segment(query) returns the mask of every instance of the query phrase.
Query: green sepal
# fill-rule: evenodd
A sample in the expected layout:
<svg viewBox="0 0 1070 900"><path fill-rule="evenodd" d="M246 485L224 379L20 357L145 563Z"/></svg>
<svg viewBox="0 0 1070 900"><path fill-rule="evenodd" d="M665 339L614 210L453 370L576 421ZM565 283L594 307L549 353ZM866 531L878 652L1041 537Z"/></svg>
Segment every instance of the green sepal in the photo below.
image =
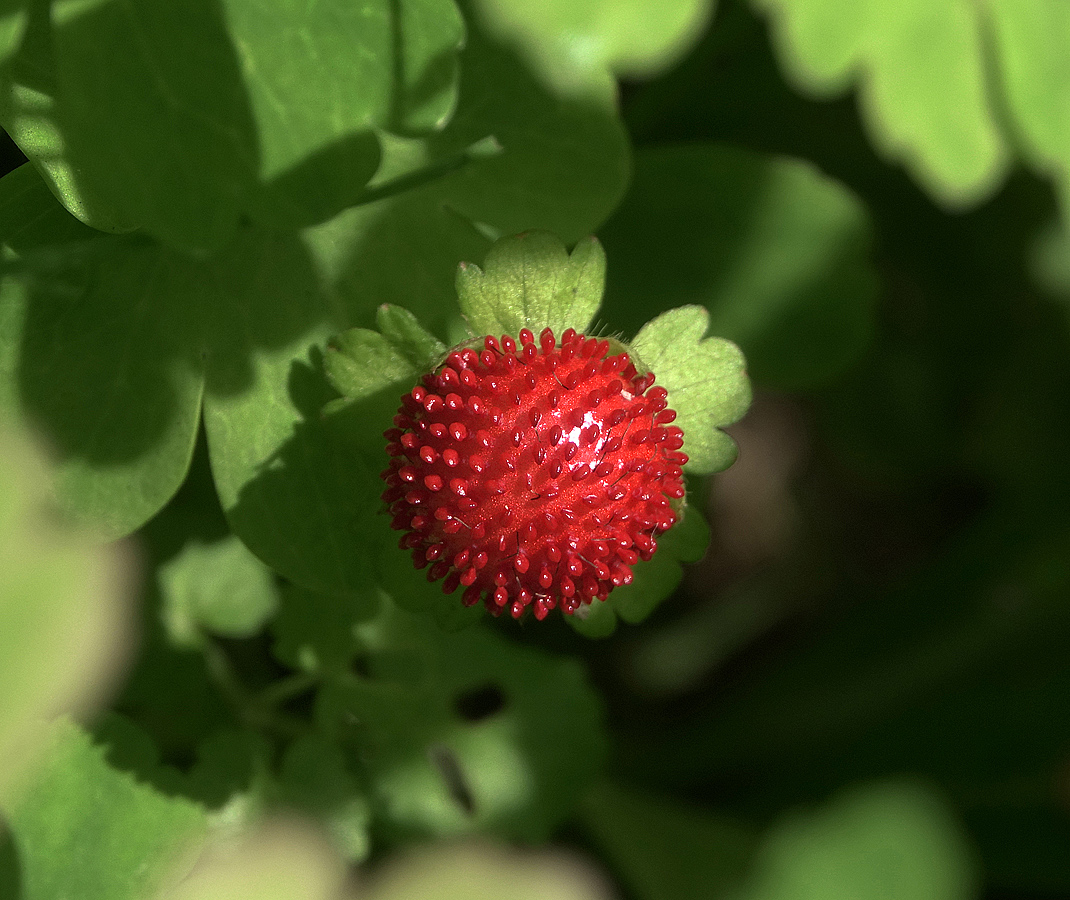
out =
<svg viewBox="0 0 1070 900"><path fill-rule="evenodd" d="M341 333L330 341L324 364L328 381L348 400L364 399L395 382L412 381L433 367L446 353L446 346L424 329L412 313L398 306L382 305L377 312L378 331L362 328L353 328Z"/></svg>
<svg viewBox="0 0 1070 900"><path fill-rule="evenodd" d="M540 231L531 231L498 240L489 251L482 269L470 263L461 263L457 276L457 291L463 315L475 335L516 335L525 327L538 334L548 326L558 338L569 327L585 332L602 302L605 280L605 254L599 242L592 236L580 241L570 255L556 235Z"/></svg>
<svg viewBox="0 0 1070 900"><path fill-rule="evenodd" d="M658 538L658 549L650 560L640 561L633 566L633 579L631 583L615 589L605 602L594 602L590 607L581 607L579 614L567 617L569 624L586 637L596 639L610 636L616 629L618 619L630 624L637 624L643 621L667 598L676 590L683 576L682 564L698 562L705 552L710 540L709 524L697 509L692 508L681 513L682 518L668 531Z"/></svg>
<svg viewBox="0 0 1070 900"><path fill-rule="evenodd" d="M644 326L631 346L644 366L654 373L658 383L668 391L668 404L677 414L675 424L684 431L684 450L690 459L684 470L691 474L709 474L728 468L736 458L737 450L734 441L719 428L739 421L751 402L751 390L742 353L734 343L721 338L705 338L710 317L704 307L686 306L665 312Z"/></svg>

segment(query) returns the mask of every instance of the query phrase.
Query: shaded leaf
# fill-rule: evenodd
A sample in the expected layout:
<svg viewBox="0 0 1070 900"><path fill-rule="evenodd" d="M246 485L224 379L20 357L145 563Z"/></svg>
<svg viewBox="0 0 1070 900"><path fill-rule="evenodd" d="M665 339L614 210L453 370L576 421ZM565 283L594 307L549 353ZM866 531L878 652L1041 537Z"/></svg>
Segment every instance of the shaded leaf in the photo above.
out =
<svg viewBox="0 0 1070 900"><path fill-rule="evenodd" d="M230 536L214 544L191 543L158 570L163 607L163 616L173 641L177 644L198 645L202 639L201 630L227 637L239 638L252 636L273 616L279 603L273 575L236 537Z"/></svg>
<svg viewBox="0 0 1070 900"><path fill-rule="evenodd" d="M237 59L218 5L210 0L194 0L180 8L144 0L61 0L53 4L57 114L67 156L80 181L115 204L121 215L174 246L191 251L217 250L234 235L239 215L259 169L257 133Z"/></svg>
<svg viewBox="0 0 1070 900"><path fill-rule="evenodd" d="M282 590L279 614L270 626L274 637L273 652L278 659L295 670L318 674L346 670L359 648L355 626L375 615L379 604L378 591L373 589L350 592L343 596L313 592L294 586L287 586Z"/></svg>
<svg viewBox="0 0 1070 900"><path fill-rule="evenodd" d="M380 163L380 150L374 127L419 131L443 126L456 102L456 59L463 37L463 23L452 0L383 0L362 4L263 3L256 0L230 0L225 4L230 33L240 57L259 136L262 187L252 201L254 213L263 220L290 226L323 221L360 200L362 190Z"/></svg>
<svg viewBox="0 0 1070 900"><path fill-rule="evenodd" d="M325 825L334 845L347 862L355 864L364 861L371 849L369 832L371 813L366 791L350 773L340 747L317 734L311 734L297 739L287 749L282 759L280 775L281 801L295 808L312 814Z"/></svg>
<svg viewBox="0 0 1070 900"><path fill-rule="evenodd" d="M204 382L204 360L198 340L205 326L199 317L213 293L198 268L187 260L138 239L98 235L85 241L86 230L37 186L21 197L40 206L40 231L28 225L11 237L17 253L0 288L0 407L43 430L57 452L57 494L65 511L95 528L104 540L125 535L156 513L182 483L192 458ZM51 244L45 223L57 223L55 238L72 237L76 243Z"/></svg>
<svg viewBox="0 0 1070 900"><path fill-rule="evenodd" d="M805 162L712 144L643 149L637 157L635 179L623 204L601 232L611 261L606 300L608 317L634 333L653 311L699 301L709 309L712 333L737 342L746 355L749 373L759 385L794 390L813 387L835 377L862 354L874 327L877 277L870 259L871 227L865 209L852 194Z"/></svg>
<svg viewBox="0 0 1070 900"><path fill-rule="evenodd" d="M20 28L23 33L15 51L9 59L0 63L0 119L6 131L32 163L52 192L72 215L98 229L109 232L127 232L138 226L139 221L123 208L121 199L103 194L98 183L84 177L77 159L72 159L62 120L62 109L59 101L50 3L46 0L29 0L24 3L25 13Z"/></svg>
<svg viewBox="0 0 1070 900"><path fill-rule="evenodd" d="M636 896L642 900L675 900L720 896L741 881L757 840L752 828L726 816L686 804L667 796L660 796L605 783L595 787L585 798L582 812L584 825Z"/></svg>
<svg viewBox="0 0 1070 900"><path fill-rule="evenodd" d="M353 673L324 685L317 704L317 719L328 734L337 734L366 764L377 820L395 837L426 835L449 836L489 830L527 841L544 839L572 810L577 795L600 768L605 748L599 700L575 660L557 658L510 641L481 626L447 635L424 616L415 616L387 604L378 618L356 628L362 649Z"/></svg>
<svg viewBox="0 0 1070 900"><path fill-rule="evenodd" d="M25 24L25 4L20 0L10 0L0 9L0 64L2 64L11 53L15 52L22 37Z"/></svg>
<svg viewBox="0 0 1070 900"><path fill-rule="evenodd" d="M559 98L538 84L513 53L493 44L474 29L462 56L462 83L458 110L443 132L424 141L389 139L384 143L384 162L372 188L451 160L470 159L433 183L351 210L308 234L310 246L356 322L368 321L370 310L385 302L413 310L434 333L446 335L456 314L455 278L458 260L483 260L492 238L533 229L552 231L567 243L577 242L596 228L618 202L626 181L629 163L627 143L609 93L598 99ZM493 135L502 150L491 158L470 161L471 146Z"/></svg>
<svg viewBox="0 0 1070 900"><path fill-rule="evenodd" d="M974 895L976 880L972 856L959 827L942 801L924 786L905 781L872 784L843 793L816 813L788 815L769 831L758 850L747 886L731 896L749 900L818 900L967 900Z"/></svg>

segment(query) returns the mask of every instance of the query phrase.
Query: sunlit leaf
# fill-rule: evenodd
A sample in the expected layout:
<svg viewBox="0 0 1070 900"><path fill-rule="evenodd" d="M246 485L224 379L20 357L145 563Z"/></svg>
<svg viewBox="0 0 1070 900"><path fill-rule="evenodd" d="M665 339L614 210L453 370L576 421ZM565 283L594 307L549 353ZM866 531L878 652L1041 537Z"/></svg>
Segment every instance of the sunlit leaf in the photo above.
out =
<svg viewBox="0 0 1070 900"><path fill-rule="evenodd" d="M575 3L564 0L534 4L511 0L477 0L474 6L488 30L506 40L520 44L534 65L549 82L565 89L582 90L585 82L602 83L613 75L625 77L649 77L666 68L683 55L697 39L712 13L713 0L676 0L654 3L647 0L579 0Z"/></svg>
<svg viewBox="0 0 1070 900"><path fill-rule="evenodd" d="M202 809L188 801L163 795L106 765L103 749L96 746L74 725L61 720L47 732L41 762L30 779L0 801L21 863L22 897L26 900L50 900L65 896L96 900L139 900L177 881L190 866L206 827Z"/></svg>
<svg viewBox="0 0 1070 900"><path fill-rule="evenodd" d="M570 327L581 333L586 331L601 302L604 284L605 256L600 244L593 238L585 239L569 254L558 238L546 232L531 232L497 241L487 255L483 268L463 262L458 273L457 286L461 309L474 335L517 335L523 327L538 335L546 327L550 327L558 339Z"/></svg>
<svg viewBox="0 0 1070 900"><path fill-rule="evenodd" d="M934 4L921 0L883 4L855 3L848 0L754 0L754 5L769 14L780 59L794 82L807 92L820 96L835 96L857 81L862 108L874 143L888 157L904 163L918 181L936 198L953 207L975 202L992 192L1003 176L1009 159L1005 138L998 124L994 105L986 89L986 62L981 8L962 0Z"/></svg>
<svg viewBox="0 0 1070 900"><path fill-rule="evenodd" d="M865 210L851 193L804 162L713 144L695 144L640 151L635 179L624 203L601 232L609 258L606 317L628 329L637 329L656 311L687 303L703 302L710 314L710 333L737 342L746 355L749 373L759 385L783 389L809 388L834 377L860 356L873 330L877 281L871 258L871 227Z"/></svg>

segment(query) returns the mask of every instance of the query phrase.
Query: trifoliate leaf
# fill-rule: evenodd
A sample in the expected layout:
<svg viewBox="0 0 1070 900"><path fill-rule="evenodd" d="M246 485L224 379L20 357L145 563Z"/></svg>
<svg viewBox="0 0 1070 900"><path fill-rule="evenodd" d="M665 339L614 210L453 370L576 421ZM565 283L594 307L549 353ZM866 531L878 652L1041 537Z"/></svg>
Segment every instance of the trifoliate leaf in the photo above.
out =
<svg viewBox="0 0 1070 900"><path fill-rule="evenodd" d="M356 628L362 650L350 672L325 682L318 697L317 718L325 732L344 735L361 759L380 826L394 837L445 836L491 832L527 841L544 840L573 809L576 799L600 767L605 748L599 699L575 659L557 658L499 635L491 627L475 627L448 635L428 619L385 604L379 617Z"/></svg>
<svg viewBox="0 0 1070 900"><path fill-rule="evenodd" d="M489 251L483 269L463 262L457 275L457 289L463 314L474 334L515 335L525 326L537 334L549 326L558 338L569 326L583 333L587 329L601 302L605 277L605 254L594 236L581 240L570 255L557 236L544 232L533 231L499 240Z"/></svg>
<svg viewBox="0 0 1070 900"><path fill-rule="evenodd" d="M414 381L445 354L446 348L439 340L425 330L411 313L398 306L384 305L377 312L377 322L380 332L357 327L342 333L330 341L325 361L325 372L332 385L349 400L363 399L396 382Z"/></svg>
<svg viewBox="0 0 1070 900"><path fill-rule="evenodd" d="M677 412L676 424L684 431L684 450L690 458L685 470L694 474L707 474L725 469L735 460L736 444L719 428L737 421L750 405L751 393L743 356L736 345L721 338L704 338L708 327L708 313L704 307L689 306L675 309L662 314L642 328L632 345L643 366L654 373L658 383L667 390L669 407Z"/></svg>
<svg viewBox="0 0 1070 900"><path fill-rule="evenodd" d="M82 900L142 900L181 877L193 862L189 855L202 839L206 825L203 810L187 800L166 796L111 768L105 761L105 749L92 744L87 736L72 723L60 720L47 732L40 768L0 802L21 862L22 900L53 900L60 897L76 897Z"/></svg>
<svg viewBox="0 0 1070 900"><path fill-rule="evenodd" d="M238 638L254 635L277 610L278 596L272 572L247 549L237 537L232 535L214 544L191 543L177 556L161 567L159 574L165 620L173 640L180 645L194 645L200 642L200 629L224 636Z"/></svg>

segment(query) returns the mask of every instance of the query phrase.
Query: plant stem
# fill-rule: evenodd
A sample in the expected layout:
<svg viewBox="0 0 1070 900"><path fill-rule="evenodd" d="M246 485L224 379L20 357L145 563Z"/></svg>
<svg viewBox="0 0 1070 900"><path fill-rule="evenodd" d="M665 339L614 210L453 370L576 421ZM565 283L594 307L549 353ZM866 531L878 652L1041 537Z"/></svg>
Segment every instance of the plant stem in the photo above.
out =
<svg viewBox="0 0 1070 900"><path fill-rule="evenodd" d="M460 152L425 167L387 181L375 187L366 189L352 205L362 206L398 195L437 180L473 162L492 158L503 152L503 148L494 136L488 136L470 145Z"/></svg>

